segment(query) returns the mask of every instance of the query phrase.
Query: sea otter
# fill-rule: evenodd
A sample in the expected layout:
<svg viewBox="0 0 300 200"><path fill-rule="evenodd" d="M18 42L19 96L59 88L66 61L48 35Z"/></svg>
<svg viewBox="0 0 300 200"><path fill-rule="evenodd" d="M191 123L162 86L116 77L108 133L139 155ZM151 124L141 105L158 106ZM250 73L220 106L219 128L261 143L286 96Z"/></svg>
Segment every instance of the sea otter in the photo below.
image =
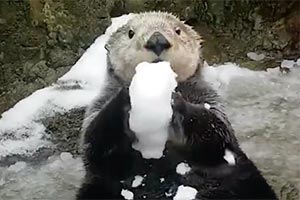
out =
<svg viewBox="0 0 300 200"><path fill-rule="evenodd" d="M126 194L131 194L125 198L144 199L172 199L180 189L191 187L196 199L276 199L274 192L253 163L240 148L231 125L224 112L219 96L203 79L201 73L203 62L201 55L202 39L193 29L171 14L162 12L144 12L136 15L114 33L110 37L106 45L107 52L108 82L104 93L88 108L83 125L82 145L84 154L83 159L85 165L86 173L83 183L77 194L77 199L123 199ZM132 148L132 144L135 140L135 136L128 126L128 112L130 108L130 99L128 88L135 73L136 66L142 62L159 62L168 61L177 76L178 84L172 98L173 117L170 123L169 138L162 157L158 159L144 159L139 152ZM185 172L176 172L183 164L189 165L189 169ZM136 177L138 177L141 184L136 184Z"/></svg>

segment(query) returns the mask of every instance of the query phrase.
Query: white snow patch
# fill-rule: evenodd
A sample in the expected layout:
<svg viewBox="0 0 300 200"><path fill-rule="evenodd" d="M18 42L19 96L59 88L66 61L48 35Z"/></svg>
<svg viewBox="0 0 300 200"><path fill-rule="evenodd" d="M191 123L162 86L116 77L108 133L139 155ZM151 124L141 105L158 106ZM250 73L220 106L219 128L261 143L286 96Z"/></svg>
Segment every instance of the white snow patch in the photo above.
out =
<svg viewBox="0 0 300 200"><path fill-rule="evenodd" d="M160 183L164 182L165 180L165 178L160 178Z"/></svg>
<svg viewBox="0 0 300 200"><path fill-rule="evenodd" d="M260 61L264 59L265 57L265 55L263 54L258 54L254 52L251 52L247 53L247 56L251 59L255 61Z"/></svg>
<svg viewBox="0 0 300 200"><path fill-rule="evenodd" d="M142 62L136 68L136 73L133 78L129 88L129 92L131 100L131 107L129 121L130 129L135 132L138 142L133 144L133 148L141 152L142 156L147 159L152 158L160 158L163 154L165 144L168 138L168 131L169 123L171 119L173 111L171 105L171 99L172 93L177 85L176 79L176 75L171 68L169 62L150 63Z"/></svg>
<svg viewBox="0 0 300 200"><path fill-rule="evenodd" d="M211 105L207 103L204 103L204 108L208 110L211 108Z"/></svg>
<svg viewBox="0 0 300 200"><path fill-rule="evenodd" d="M18 162L16 162L16 163L12 165L7 168L8 171L17 172L18 172L22 170L26 167L26 163L22 161Z"/></svg>
<svg viewBox="0 0 300 200"><path fill-rule="evenodd" d="M229 165L235 165L236 163L235 158L233 152L229 151L231 150L225 149L225 154L223 158L227 161Z"/></svg>
<svg viewBox="0 0 300 200"><path fill-rule="evenodd" d="M132 200L134 198L134 194L130 191L125 189L122 189L121 194L126 200Z"/></svg>
<svg viewBox="0 0 300 200"><path fill-rule="evenodd" d="M197 191L196 189L192 187L186 186L180 185L182 186L179 186L176 194L173 199L174 200L191 200L195 199L196 195L197 195Z"/></svg>
<svg viewBox="0 0 300 200"><path fill-rule="evenodd" d="M187 163L181 162L183 163L179 163L176 168L176 172L181 175L185 175L187 173L191 170L191 168Z"/></svg>
<svg viewBox="0 0 300 200"><path fill-rule="evenodd" d="M136 177L135 175L135 178L132 183L132 187L135 188L141 185L144 178L141 176L137 175Z"/></svg>
<svg viewBox="0 0 300 200"><path fill-rule="evenodd" d="M240 68L237 64L233 63L224 63L226 64L215 66L216 67L212 66L203 67L202 78L206 81L210 84L211 84L214 89L218 90L224 88L228 85L229 85L231 80L238 77L249 77L254 76L257 74L255 72L245 68Z"/></svg>
<svg viewBox="0 0 300 200"><path fill-rule="evenodd" d="M294 61L292 60L283 60L281 63L281 67L284 68L289 68L290 69L294 67L294 65L298 64Z"/></svg>

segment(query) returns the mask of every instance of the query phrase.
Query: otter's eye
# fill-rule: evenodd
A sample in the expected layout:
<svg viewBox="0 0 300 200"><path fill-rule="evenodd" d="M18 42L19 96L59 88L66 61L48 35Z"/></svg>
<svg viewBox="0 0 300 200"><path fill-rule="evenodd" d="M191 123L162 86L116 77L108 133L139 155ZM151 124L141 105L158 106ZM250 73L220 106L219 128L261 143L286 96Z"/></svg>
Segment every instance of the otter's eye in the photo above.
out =
<svg viewBox="0 0 300 200"><path fill-rule="evenodd" d="M133 38L134 34L135 34L134 31L130 30L129 29L128 36L130 39Z"/></svg>
<svg viewBox="0 0 300 200"><path fill-rule="evenodd" d="M181 34L181 32L180 28L177 27L175 30L176 34L179 35Z"/></svg>

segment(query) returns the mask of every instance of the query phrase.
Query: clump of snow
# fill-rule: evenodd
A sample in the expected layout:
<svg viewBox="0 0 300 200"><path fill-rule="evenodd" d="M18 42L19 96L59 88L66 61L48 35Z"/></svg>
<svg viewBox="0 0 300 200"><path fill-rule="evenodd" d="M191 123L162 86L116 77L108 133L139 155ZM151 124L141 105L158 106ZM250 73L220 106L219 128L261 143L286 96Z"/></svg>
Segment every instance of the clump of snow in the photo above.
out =
<svg viewBox="0 0 300 200"><path fill-rule="evenodd" d="M204 108L208 110L211 108L211 105L207 103L204 103Z"/></svg>
<svg viewBox="0 0 300 200"><path fill-rule="evenodd" d="M152 158L160 158L163 154L164 147L168 137L168 128L172 115L171 99L172 93L177 85L176 79L176 75L171 68L169 62L150 63L142 62L136 68L136 73L133 78L129 88L129 92L131 103L131 107L129 119L129 125L131 130L134 131L138 141L133 144L133 148L141 152L142 156L147 159Z"/></svg>
<svg viewBox="0 0 300 200"><path fill-rule="evenodd" d="M141 176L137 175L137 177L136 175L132 183L132 187L135 188L141 185L144 178Z"/></svg>
<svg viewBox="0 0 300 200"><path fill-rule="evenodd" d="M283 60L281 63L281 67L284 68L289 68L290 69L294 67L294 65L298 65L297 64L295 61L291 60Z"/></svg>
<svg viewBox="0 0 300 200"><path fill-rule="evenodd" d="M264 59L265 57L265 55L263 54L258 54L254 52L251 52L247 53L247 56L251 59L255 61L260 61Z"/></svg>
<svg viewBox="0 0 300 200"><path fill-rule="evenodd" d="M131 191L124 189L122 189L121 194L126 200L133 200L134 199L134 195Z"/></svg>
<svg viewBox="0 0 300 200"><path fill-rule="evenodd" d="M228 163L230 165L235 165L236 162L235 159L233 152L229 151L231 150L225 149L225 153L224 158Z"/></svg>
<svg viewBox="0 0 300 200"><path fill-rule="evenodd" d="M16 162L16 163L12 165L7 168L8 171L17 172L18 172L22 170L26 167L26 163L22 161L18 162Z"/></svg>
<svg viewBox="0 0 300 200"><path fill-rule="evenodd" d="M187 163L181 162L183 163L179 163L176 168L176 172L181 175L184 175L188 173L191 169L191 168Z"/></svg>
<svg viewBox="0 0 300 200"><path fill-rule="evenodd" d="M176 194L173 199L174 200L191 200L195 199L195 198L197 194L197 190L194 188L188 186L184 186L182 185L180 186L179 186Z"/></svg>
<svg viewBox="0 0 300 200"><path fill-rule="evenodd" d="M161 183L165 181L165 178L160 178L160 181Z"/></svg>

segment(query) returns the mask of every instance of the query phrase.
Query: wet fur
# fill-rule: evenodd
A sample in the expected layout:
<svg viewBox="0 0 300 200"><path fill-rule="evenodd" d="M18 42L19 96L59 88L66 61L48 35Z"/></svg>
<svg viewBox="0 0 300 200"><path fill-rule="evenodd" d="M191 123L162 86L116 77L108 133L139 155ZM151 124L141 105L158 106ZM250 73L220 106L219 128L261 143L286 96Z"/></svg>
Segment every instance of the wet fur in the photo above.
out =
<svg viewBox="0 0 300 200"><path fill-rule="evenodd" d="M142 158L140 153L132 149L131 145L134 140L134 135L128 128L128 110L130 110L130 99L128 93L128 87L132 73L132 66L118 65L124 61L117 52L119 45L113 51L114 40L118 40L127 30L125 26L112 36L109 42L108 64L110 67L108 73L108 83L103 96L99 97L87 111L83 127L84 131L82 139L84 156L83 156L86 172L85 180L77 194L77 199L122 199L121 190L126 188L133 192L137 200L145 197L149 199L172 199L176 192L177 187L182 184L198 189L197 199L276 199L274 192L251 161L247 157L240 148L229 121L223 111L223 107L217 94L201 79L201 65L198 64L196 68L181 77L173 97L173 119L170 125L170 139L166 146L163 157L159 159L152 159L146 160ZM191 172L184 176L178 175L175 171L177 164L184 161L188 162L192 168ZM131 183L135 175L146 175L144 179L145 186L131 188ZM232 151L236 161L236 165L229 165L223 157L225 149ZM201 63L199 55L189 58L198 63ZM211 109L204 108L204 103L211 104ZM181 64L182 69L191 63L187 61L186 65ZM158 180L162 177L166 180L162 183ZM170 193L171 197L166 197L164 193ZM119 61L112 62L114 58ZM174 20L172 16L164 16L169 17Z"/></svg>

